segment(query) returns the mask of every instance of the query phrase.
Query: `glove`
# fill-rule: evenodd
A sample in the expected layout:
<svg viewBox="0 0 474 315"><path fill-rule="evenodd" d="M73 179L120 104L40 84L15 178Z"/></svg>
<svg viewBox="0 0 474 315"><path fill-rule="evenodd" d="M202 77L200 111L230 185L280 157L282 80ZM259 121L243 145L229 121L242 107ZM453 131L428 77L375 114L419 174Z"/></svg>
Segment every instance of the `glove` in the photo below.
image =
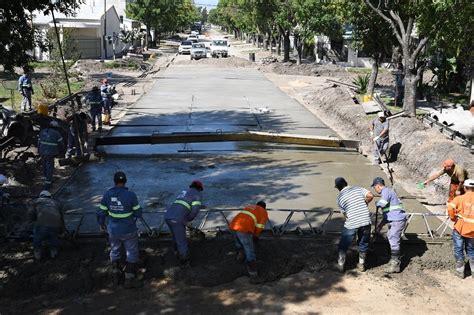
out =
<svg viewBox="0 0 474 315"><path fill-rule="evenodd" d="M375 142L381 137L377 136L373 138L374 143Z"/></svg>
<svg viewBox="0 0 474 315"><path fill-rule="evenodd" d="M370 137L373 138L373 131L370 131Z"/></svg>
<svg viewBox="0 0 474 315"><path fill-rule="evenodd" d="M461 195L461 191L460 190L456 190L455 195L457 196Z"/></svg>

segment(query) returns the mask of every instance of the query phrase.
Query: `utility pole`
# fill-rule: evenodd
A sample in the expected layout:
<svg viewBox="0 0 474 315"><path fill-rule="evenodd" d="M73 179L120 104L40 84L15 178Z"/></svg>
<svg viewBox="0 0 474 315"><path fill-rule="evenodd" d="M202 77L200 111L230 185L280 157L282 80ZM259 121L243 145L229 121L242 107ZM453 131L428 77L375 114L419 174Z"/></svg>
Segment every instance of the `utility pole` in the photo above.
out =
<svg viewBox="0 0 474 315"><path fill-rule="evenodd" d="M106 37L107 31L107 20L106 15L107 11L106 6L106 0L104 0L104 29L103 40L104 52L103 59L104 61L107 57L107 41Z"/></svg>

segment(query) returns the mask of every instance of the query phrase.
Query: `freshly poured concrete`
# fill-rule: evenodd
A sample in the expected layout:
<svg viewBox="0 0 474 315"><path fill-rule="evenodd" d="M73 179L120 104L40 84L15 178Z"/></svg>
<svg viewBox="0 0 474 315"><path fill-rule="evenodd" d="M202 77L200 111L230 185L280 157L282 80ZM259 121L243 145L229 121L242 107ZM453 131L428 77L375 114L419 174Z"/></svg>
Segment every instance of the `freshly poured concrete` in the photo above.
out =
<svg viewBox="0 0 474 315"><path fill-rule="evenodd" d="M204 202L208 209L225 208L239 208L264 198L270 209L295 209L316 211L308 215L313 227L321 227L331 209L337 210L335 202L338 191L334 187L334 177L344 176L350 184L369 187L374 176L384 176L379 168L371 165L366 158L353 151L242 142L228 143L192 143L161 145L129 145L102 147L109 157L105 161L88 163L82 167L68 186L63 189L59 197L64 201L67 210L66 219L68 227L76 230L81 214L85 214L79 228L80 233L99 232L94 214L102 194L111 186L113 173L119 170L126 171L129 180L128 185L137 195L146 212L144 216L149 225L157 228L162 222L162 213L180 191L187 188L192 179L199 178L205 183ZM255 69L236 69L194 66L170 66L147 94L143 96L111 132L111 136L126 135L150 135L154 133L234 131L254 130L320 136L335 136L334 132L297 102L284 94ZM208 216L205 229L225 228L225 221L219 213ZM284 222L288 212L272 211L270 215L271 223L276 226ZM297 227L307 228L303 213L294 215L288 230ZM407 199L404 203L410 212L425 212L424 207L416 201ZM342 215L335 215L327 228L331 231L340 231L343 220ZM423 222L415 222L408 231L426 232ZM194 223L198 227L205 214L204 209ZM407 195L402 191L397 191L402 195Z"/></svg>

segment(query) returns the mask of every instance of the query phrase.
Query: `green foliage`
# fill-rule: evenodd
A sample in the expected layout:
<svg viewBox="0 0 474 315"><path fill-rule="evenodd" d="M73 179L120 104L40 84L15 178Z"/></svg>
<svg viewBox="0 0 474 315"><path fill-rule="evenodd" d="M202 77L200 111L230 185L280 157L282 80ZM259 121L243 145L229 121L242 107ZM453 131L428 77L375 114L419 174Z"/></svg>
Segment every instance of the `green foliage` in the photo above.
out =
<svg viewBox="0 0 474 315"><path fill-rule="evenodd" d="M360 75L351 82L358 87L357 93L362 94L363 94L367 93L367 89L369 84L370 76L370 74L365 74L367 75Z"/></svg>
<svg viewBox="0 0 474 315"><path fill-rule="evenodd" d="M52 7L55 11L66 13L71 13L79 4L82 0L63 0L51 6L51 0L5 0L0 2L0 64L4 66L5 70L13 72L15 66L26 67L33 58L27 51L31 51L38 42L37 33L31 26L31 16L34 11L48 12Z"/></svg>

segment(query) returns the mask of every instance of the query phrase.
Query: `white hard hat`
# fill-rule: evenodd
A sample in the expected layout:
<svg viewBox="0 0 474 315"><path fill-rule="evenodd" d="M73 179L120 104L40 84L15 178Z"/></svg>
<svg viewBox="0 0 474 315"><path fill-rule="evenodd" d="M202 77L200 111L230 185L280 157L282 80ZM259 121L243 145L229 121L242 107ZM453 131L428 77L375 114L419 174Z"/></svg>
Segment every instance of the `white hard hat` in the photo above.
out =
<svg viewBox="0 0 474 315"><path fill-rule="evenodd" d="M465 188L466 187L474 188L474 179L469 179L465 180L463 184Z"/></svg>
<svg viewBox="0 0 474 315"><path fill-rule="evenodd" d="M51 193L49 191L45 190L44 190L40 192L39 197L44 197L46 198L51 197Z"/></svg>
<svg viewBox="0 0 474 315"><path fill-rule="evenodd" d="M0 174L0 185L2 185L6 183L7 181L7 177L2 174Z"/></svg>
<svg viewBox="0 0 474 315"><path fill-rule="evenodd" d="M49 125L52 127L59 127L59 123L55 120L52 120Z"/></svg>
<svg viewBox="0 0 474 315"><path fill-rule="evenodd" d="M383 118L385 117L385 115L384 111L380 111L379 113L378 111L378 117Z"/></svg>

